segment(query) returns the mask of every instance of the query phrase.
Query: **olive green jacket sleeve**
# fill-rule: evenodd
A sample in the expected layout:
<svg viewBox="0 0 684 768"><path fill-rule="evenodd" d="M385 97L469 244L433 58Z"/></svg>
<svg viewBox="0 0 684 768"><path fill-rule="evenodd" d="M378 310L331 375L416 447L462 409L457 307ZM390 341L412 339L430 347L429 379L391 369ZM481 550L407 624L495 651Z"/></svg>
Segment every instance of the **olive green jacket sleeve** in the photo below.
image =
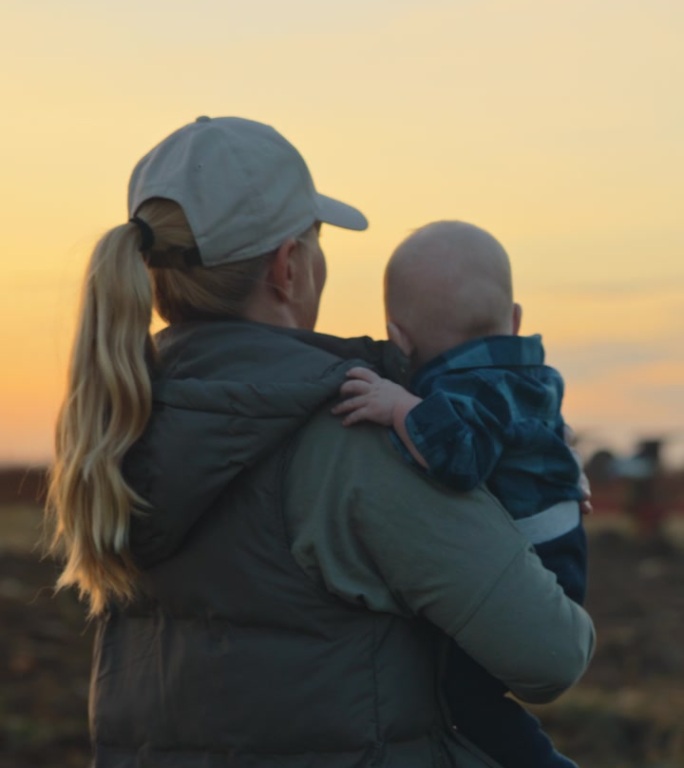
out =
<svg viewBox="0 0 684 768"><path fill-rule="evenodd" d="M327 413L319 413L302 431L294 449L286 482L285 514L293 555L303 570L333 594L372 610L425 618L451 636L470 655L525 702L546 702L556 697L577 680L585 670L594 648L593 624L585 611L568 599L494 497L483 489L459 494L437 484L403 462L392 445L387 430L368 424L345 429Z"/></svg>

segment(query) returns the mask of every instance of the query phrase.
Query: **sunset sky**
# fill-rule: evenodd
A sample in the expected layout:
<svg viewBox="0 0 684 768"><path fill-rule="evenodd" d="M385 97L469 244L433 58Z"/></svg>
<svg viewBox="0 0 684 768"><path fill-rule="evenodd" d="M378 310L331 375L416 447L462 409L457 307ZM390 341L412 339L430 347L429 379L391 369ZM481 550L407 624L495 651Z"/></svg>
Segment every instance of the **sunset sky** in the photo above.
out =
<svg viewBox="0 0 684 768"><path fill-rule="evenodd" d="M372 226L363 234L323 229L329 272L318 329L335 334L384 336L381 288L382 269L392 248L415 227L442 218L467 220L488 229L506 246L513 263L516 297L524 306L523 333L543 333L548 362L560 368L567 382L565 417L594 446L611 443L622 450L635 438L668 433L671 437L670 457L684 457L684 58L684 3L680 0L256 0L3 0L0 10L0 199L4 231L0 273L3 374L0 384L0 461L41 461L50 457L53 422L62 393L81 275L90 247L103 231L126 220L125 196L128 177L137 159L169 132L201 115L237 115L270 123L292 141L306 158L319 190L354 204L366 213Z"/></svg>

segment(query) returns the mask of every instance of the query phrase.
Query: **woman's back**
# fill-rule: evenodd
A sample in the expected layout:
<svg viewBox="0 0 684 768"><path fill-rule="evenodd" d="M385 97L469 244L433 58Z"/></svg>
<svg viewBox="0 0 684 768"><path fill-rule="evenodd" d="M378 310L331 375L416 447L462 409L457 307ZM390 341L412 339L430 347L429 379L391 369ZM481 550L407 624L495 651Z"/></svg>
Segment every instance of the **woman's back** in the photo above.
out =
<svg viewBox="0 0 684 768"><path fill-rule="evenodd" d="M157 380L153 415L147 431L127 459L127 476L136 490L158 507L132 523L133 551L145 565L144 586L149 598L110 611L103 620L97 638L92 713L97 767L136 765L143 756L153 765L224 765L229 754L237 765L323 766L381 764L392 754L392 765L409 767L431 763L437 744L434 734L445 726L436 693L439 634L429 624L389 613L375 613L328 593L307 575L292 555L283 506L288 465L300 429L323 402L333 398L351 364L313 346L261 326L231 322L192 324L174 344L172 330L162 346L183 378ZM198 379L189 357L210 364L211 381ZM279 362L282 380L268 380L268 369ZM242 380L247 369L253 384Z"/></svg>

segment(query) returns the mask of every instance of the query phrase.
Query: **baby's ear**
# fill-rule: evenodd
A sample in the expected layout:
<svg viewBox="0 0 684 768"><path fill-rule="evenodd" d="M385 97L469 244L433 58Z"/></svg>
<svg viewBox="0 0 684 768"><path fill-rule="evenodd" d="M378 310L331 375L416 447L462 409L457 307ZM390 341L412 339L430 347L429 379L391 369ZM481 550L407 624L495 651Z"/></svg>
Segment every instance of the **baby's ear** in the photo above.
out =
<svg viewBox="0 0 684 768"><path fill-rule="evenodd" d="M514 303L513 307L512 320L512 335L517 335L519 334L522 318L522 308L520 304Z"/></svg>
<svg viewBox="0 0 684 768"><path fill-rule="evenodd" d="M393 342L404 354L407 358L411 358L414 351L414 345L409 337L401 327L392 322L387 322L387 333L389 340Z"/></svg>

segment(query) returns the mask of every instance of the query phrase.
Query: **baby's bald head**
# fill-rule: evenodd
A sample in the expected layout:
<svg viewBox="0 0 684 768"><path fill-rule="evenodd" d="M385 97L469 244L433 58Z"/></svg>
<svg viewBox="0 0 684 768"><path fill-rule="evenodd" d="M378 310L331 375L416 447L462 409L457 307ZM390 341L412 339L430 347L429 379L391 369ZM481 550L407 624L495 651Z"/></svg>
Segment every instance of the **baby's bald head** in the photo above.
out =
<svg viewBox="0 0 684 768"><path fill-rule="evenodd" d="M516 333L519 317L513 301L510 263L506 252L496 239L482 229L466 223L454 221L440 221L422 227L401 243L390 258L385 275L385 298L387 319L409 337L413 350L412 355L418 365L467 340L492 335Z"/></svg>

